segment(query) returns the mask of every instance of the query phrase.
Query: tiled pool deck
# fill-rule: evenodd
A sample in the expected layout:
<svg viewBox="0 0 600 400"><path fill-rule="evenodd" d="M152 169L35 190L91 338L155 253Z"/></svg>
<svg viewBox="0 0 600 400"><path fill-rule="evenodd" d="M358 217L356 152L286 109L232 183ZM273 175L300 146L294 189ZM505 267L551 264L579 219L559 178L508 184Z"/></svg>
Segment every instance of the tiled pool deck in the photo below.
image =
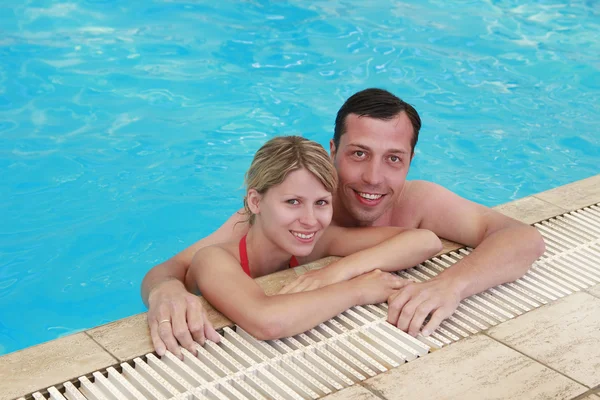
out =
<svg viewBox="0 0 600 400"><path fill-rule="evenodd" d="M346 399L357 400L454 398L469 399L578 399L600 400L600 284L585 291L576 293L458 342L433 353L326 397L330 400ZM12 399L151 352L152 348L144 313L0 357L0 399ZM572 210L600 202L600 175L589 178L496 207L500 212L530 224ZM274 293L283 285L310 268L327 264L327 260L264 277L259 280L267 293ZM210 317L217 328L232 324L206 304ZM446 241L443 253L460 247Z"/></svg>

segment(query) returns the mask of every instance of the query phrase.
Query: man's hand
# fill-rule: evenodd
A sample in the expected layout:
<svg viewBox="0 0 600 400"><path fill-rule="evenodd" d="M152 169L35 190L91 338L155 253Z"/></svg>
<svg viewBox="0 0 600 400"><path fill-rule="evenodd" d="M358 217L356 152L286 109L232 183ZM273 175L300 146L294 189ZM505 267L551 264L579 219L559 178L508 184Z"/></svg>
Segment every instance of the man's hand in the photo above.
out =
<svg viewBox="0 0 600 400"><path fill-rule="evenodd" d="M435 331L442 321L453 314L461 299L456 287L452 281L441 279L433 279L427 282L417 283L412 282L393 294L388 299L388 322L415 337L420 331L425 337ZM431 316L429 322L420 330L427 316Z"/></svg>
<svg viewBox="0 0 600 400"><path fill-rule="evenodd" d="M394 274L376 269L372 271L351 279L348 283L352 285L352 292L359 294L358 305L374 304L381 303L391 296L394 292L410 284L409 280L401 278Z"/></svg>
<svg viewBox="0 0 600 400"><path fill-rule="evenodd" d="M278 293L279 294L294 293L313 290L326 286L340 282L346 279L341 272L343 272L334 267L335 262L318 270L311 270L300 276L293 281L283 287Z"/></svg>
<svg viewBox="0 0 600 400"><path fill-rule="evenodd" d="M196 353L194 340L203 346L206 339L217 342L221 339L208 319L200 301L199 297L188 292L180 281L174 279L165 281L151 290L148 300L149 308L147 315L147 319L154 348L159 356L163 356L167 349L178 357L182 358L179 344L195 355Z"/></svg>

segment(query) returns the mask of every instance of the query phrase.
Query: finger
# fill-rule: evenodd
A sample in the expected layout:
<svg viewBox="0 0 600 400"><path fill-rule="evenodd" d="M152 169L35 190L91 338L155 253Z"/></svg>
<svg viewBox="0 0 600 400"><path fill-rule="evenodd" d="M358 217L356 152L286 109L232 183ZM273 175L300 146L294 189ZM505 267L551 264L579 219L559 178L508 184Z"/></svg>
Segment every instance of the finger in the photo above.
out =
<svg viewBox="0 0 600 400"><path fill-rule="evenodd" d="M303 277L298 277L293 281L286 285L280 290L279 294L293 293L295 288L303 281Z"/></svg>
<svg viewBox="0 0 600 400"><path fill-rule="evenodd" d="M158 334L160 338L164 343L166 345L166 349L172 353L176 356L181 359L182 357L180 349L176 339L175 340L170 322L166 322L160 323L157 322L157 328ZM161 319L161 321L166 320L167 319Z"/></svg>
<svg viewBox="0 0 600 400"><path fill-rule="evenodd" d="M284 287L279 290L278 294L285 294L289 293L289 291L294 285L294 284L295 281L284 286Z"/></svg>
<svg viewBox="0 0 600 400"><path fill-rule="evenodd" d="M399 276L392 274L390 274L391 284L391 288L395 290L401 289L411 283L411 281L406 279L400 278Z"/></svg>
<svg viewBox="0 0 600 400"><path fill-rule="evenodd" d="M397 327L405 332L408 332L409 325L413 318L415 312L420 303L416 299L412 298L405 303L403 307L397 322Z"/></svg>
<svg viewBox="0 0 600 400"><path fill-rule="evenodd" d="M401 312L405 304L409 299L409 293L405 291L400 291L393 294L388 299L388 317L387 321L392 324L396 326Z"/></svg>
<svg viewBox="0 0 600 400"><path fill-rule="evenodd" d="M431 302L424 302L419 305L416 309L413 316L408 328L408 332L411 336L416 337L420 331L426 318L435 308L435 304Z"/></svg>
<svg viewBox="0 0 600 400"><path fill-rule="evenodd" d="M444 319L445 319L452 314L453 310L446 311L442 308L438 308L432 315L429 321L425 326L422 331L423 336L428 336L436 330Z"/></svg>
<svg viewBox="0 0 600 400"><path fill-rule="evenodd" d="M172 307L171 312L172 319L171 324L173 334L181 346L187 349L194 347L192 336L188 326L187 319L189 304L183 303L184 304L179 303L176 307ZM178 356L181 358L183 356Z"/></svg>
<svg viewBox="0 0 600 400"><path fill-rule="evenodd" d="M204 345L205 339L205 321L202 307L195 300L188 302L188 307L186 313L187 323L187 327L193 339L188 345L183 343L180 344L193 354L196 355L196 346L193 340L201 345Z"/></svg>
<svg viewBox="0 0 600 400"><path fill-rule="evenodd" d="M158 333L158 325L156 320L153 320L153 321L149 323L151 339L153 344L153 346L157 354L162 357L165 354L166 350L166 346L162 339L160 337Z"/></svg>
<svg viewBox="0 0 600 400"><path fill-rule="evenodd" d="M152 324L156 327L155 330L158 339L162 341L168 351L180 357L180 350L176 340L173 334L171 324L171 315L168 307L164 304L159 307ZM167 322L161 322L159 321L169 321Z"/></svg>
<svg viewBox="0 0 600 400"><path fill-rule="evenodd" d="M314 285L314 280L310 279L312 280L304 280L296 286L289 292L292 293L296 293L303 292L308 290L313 283Z"/></svg>
<svg viewBox="0 0 600 400"><path fill-rule="evenodd" d="M220 341L221 337L216 330L215 330L206 313L205 310L202 310L205 323L204 325L205 333L205 337L215 343L221 342Z"/></svg>

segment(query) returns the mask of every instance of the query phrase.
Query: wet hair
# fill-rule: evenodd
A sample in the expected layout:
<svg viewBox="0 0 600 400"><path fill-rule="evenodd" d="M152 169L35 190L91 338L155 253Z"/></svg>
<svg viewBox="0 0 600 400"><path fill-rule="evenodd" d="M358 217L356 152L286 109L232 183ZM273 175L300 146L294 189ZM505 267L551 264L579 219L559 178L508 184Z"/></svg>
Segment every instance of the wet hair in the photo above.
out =
<svg viewBox="0 0 600 400"><path fill-rule="evenodd" d="M246 174L245 180L247 191L254 188L259 194L264 194L269 189L282 183L290 172L304 168L315 176L329 192L333 193L337 185L337 173L326 150L318 143L299 136L280 136L269 140L257 151L251 164ZM254 223L255 216L250 210L248 205L247 196L244 196L244 212L248 217L250 224Z"/></svg>
<svg viewBox="0 0 600 400"><path fill-rule="evenodd" d="M383 120L391 120L402 112L406 113L413 127L413 136L411 142L411 154L414 153L414 149L417 143L419 133L421 126L421 120L418 113L415 108L388 91L376 88L369 88L356 93L346 100L338 112L336 117L333 141L337 150L342 135L346 132L346 119L349 114L353 114Z"/></svg>

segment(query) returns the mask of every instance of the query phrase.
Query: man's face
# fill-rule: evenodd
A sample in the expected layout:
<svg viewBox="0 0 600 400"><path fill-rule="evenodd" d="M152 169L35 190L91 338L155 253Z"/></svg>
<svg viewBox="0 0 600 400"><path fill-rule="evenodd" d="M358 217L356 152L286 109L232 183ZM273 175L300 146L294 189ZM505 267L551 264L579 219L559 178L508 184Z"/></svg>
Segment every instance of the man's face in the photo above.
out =
<svg viewBox="0 0 600 400"><path fill-rule="evenodd" d="M413 128L406 113L402 112L390 120L382 120L350 114L346 119L346 133L341 136L338 149L331 140L330 152L339 175L338 200L349 215L360 225L373 225L392 211L392 207L403 189L412 156L411 143Z"/></svg>

